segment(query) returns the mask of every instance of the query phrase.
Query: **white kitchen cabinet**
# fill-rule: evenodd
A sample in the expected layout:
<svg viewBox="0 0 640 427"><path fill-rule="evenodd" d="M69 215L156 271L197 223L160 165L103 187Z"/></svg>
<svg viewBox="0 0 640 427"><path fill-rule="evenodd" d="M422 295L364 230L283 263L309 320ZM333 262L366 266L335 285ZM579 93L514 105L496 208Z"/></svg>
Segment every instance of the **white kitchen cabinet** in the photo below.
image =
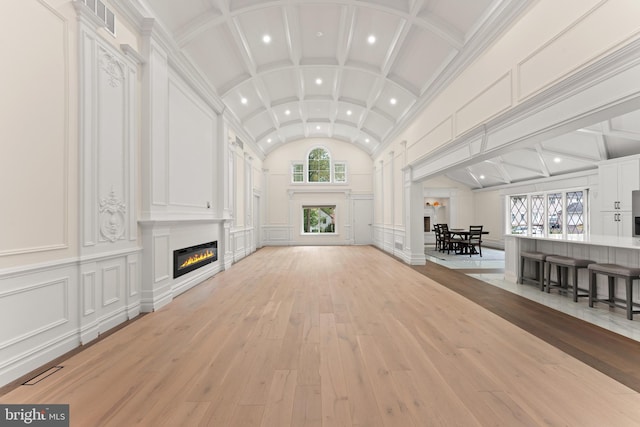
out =
<svg viewBox="0 0 640 427"><path fill-rule="evenodd" d="M631 211L605 211L601 212L602 224L602 234L613 236L633 236L633 220Z"/></svg>
<svg viewBox="0 0 640 427"><path fill-rule="evenodd" d="M632 236L632 191L640 189L640 158L635 157L604 162L599 167L600 212L602 221L602 231L604 235Z"/></svg>

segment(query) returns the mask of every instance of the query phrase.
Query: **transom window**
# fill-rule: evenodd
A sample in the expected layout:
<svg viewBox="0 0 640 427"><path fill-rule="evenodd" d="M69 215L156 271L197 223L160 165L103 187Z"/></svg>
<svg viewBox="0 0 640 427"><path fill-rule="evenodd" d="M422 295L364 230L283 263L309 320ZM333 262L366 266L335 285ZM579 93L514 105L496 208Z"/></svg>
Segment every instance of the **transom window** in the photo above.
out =
<svg viewBox="0 0 640 427"><path fill-rule="evenodd" d="M303 233L314 234L318 234L335 233L335 206L303 206Z"/></svg>
<svg viewBox="0 0 640 427"><path fill-rule="evenodd" d="M550 235L581 235L585 233L586 223L587 189L566 191L557 191L536 194L514 195L510 196L509 206L510 228L508 232L512 234Z"/></svg>

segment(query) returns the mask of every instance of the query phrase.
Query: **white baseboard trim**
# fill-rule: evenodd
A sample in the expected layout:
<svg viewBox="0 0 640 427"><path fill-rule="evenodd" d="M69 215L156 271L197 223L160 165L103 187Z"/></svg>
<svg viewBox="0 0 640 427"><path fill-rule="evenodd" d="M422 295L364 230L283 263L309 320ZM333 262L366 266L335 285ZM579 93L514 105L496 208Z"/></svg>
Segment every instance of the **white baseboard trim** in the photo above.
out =
<svg viewBox="0 0 640 427"><path fill-rule="evenodd" d="M71 351L80 346L78 331L74 330L33 348L23 353L16 356L0 365L0 386L5 385L45 365L55 359Z"/></svg>

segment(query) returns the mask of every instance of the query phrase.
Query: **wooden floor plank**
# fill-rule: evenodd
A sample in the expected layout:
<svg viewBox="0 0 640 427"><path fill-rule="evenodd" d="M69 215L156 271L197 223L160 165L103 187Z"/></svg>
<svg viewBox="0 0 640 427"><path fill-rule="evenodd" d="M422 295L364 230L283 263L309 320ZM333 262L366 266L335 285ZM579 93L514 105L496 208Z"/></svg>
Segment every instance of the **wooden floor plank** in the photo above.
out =
<svg viewBox="0 0 640 427"><path fill-rule="evenodd" d="M175 299L171 304L139 319L60 363L60 370L32 386L22 386L2 395L2 403L70 403L72 426L132 425L293 426L397 426L464 425L634 425L640 417L640 343L634 342L434 264L412 268L372 247L266 247Z"/></svg>

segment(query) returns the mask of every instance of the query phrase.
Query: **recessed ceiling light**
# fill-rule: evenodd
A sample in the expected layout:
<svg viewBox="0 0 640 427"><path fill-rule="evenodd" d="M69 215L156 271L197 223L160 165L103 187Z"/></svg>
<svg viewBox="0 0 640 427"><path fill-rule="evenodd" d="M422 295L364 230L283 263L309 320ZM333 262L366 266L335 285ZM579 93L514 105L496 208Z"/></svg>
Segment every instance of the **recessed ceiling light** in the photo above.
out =
<svg viewBox="0 0 640 427"><path fill-rule="evenodd" d="M481 175L478 177L482 180L486 179L485 178L485 175Z"/></svg>
<svg viewBox="0 0 640 427"><path fill-rule="evenodd" d="M289 115L291 114L291 111L289 110L285 110L284 114L288 116Z"/></svg>
<svg viewBox="0 0 640 427"><path fill-rule="evenodd" d="M367 42L372 45L376 42L376 37L373 35L369 35L367 39Z"/></svg>
<svg viewBox="0 0 640 427"><path fill-rule="evenodd" d="M559 157L556 157L552 160L556 163L559 163L563 160Z"/></svg>
<svg viewBox="0 0 640 427"><path fill-rule="evenodd" d="M348 116L352 115L352 111L351 110L347 110L346 113Z"/></svg>
<svg viewBox="0 0 640 427"><path fill-rule="evenodd" d="M272 141L271 137L270 139L269 137L267 140L267 143L271 143Z"/></svg>
<svg viewBox="0 0 640 427"><path fill-rule="evenodd" d="M241 99L241 103L246 105L248 102L248 101L246 97L242 97Z"/></svg>
<svg viewBox="0 0 640 427"><path fill-rule="evenodd" d="M320 130L321 128L320 124L319 126L318 124L316 127L316 130Z"/></svg>
<svg viewBox="0 0 640 427"><path fill-rule="evenodd" d="M325 34L321 31L317 31L319 32L316 32L316 36L319 37L325 36L323 35Z"/></svg>
<svg viewBox="0 0 640 427"><path fill-rule="evenodd" d="M365 139L365 143L368 143L366 144L370 143L370 139L368 138L367 138Z"/></svg>
<svg viewBox="0 0 640 427"><path fill-rule="evenodd" d="M390 104L395 105L396 105L397 101L397 99L395 98L391 98L390 100Z"/></svg>
<svg viewBox="0 0 640 427"><path fill-rule="evenodd" d="M315 82L317 85L321 85L323 81L321 78L316 78Z"/></svg>
<svg viewBox="0 0 640 427"><path fill-rule="evenodd" d="M262 38L263 43L268 44L271 42L271 36L267 34L265 34Z"/></svg>

